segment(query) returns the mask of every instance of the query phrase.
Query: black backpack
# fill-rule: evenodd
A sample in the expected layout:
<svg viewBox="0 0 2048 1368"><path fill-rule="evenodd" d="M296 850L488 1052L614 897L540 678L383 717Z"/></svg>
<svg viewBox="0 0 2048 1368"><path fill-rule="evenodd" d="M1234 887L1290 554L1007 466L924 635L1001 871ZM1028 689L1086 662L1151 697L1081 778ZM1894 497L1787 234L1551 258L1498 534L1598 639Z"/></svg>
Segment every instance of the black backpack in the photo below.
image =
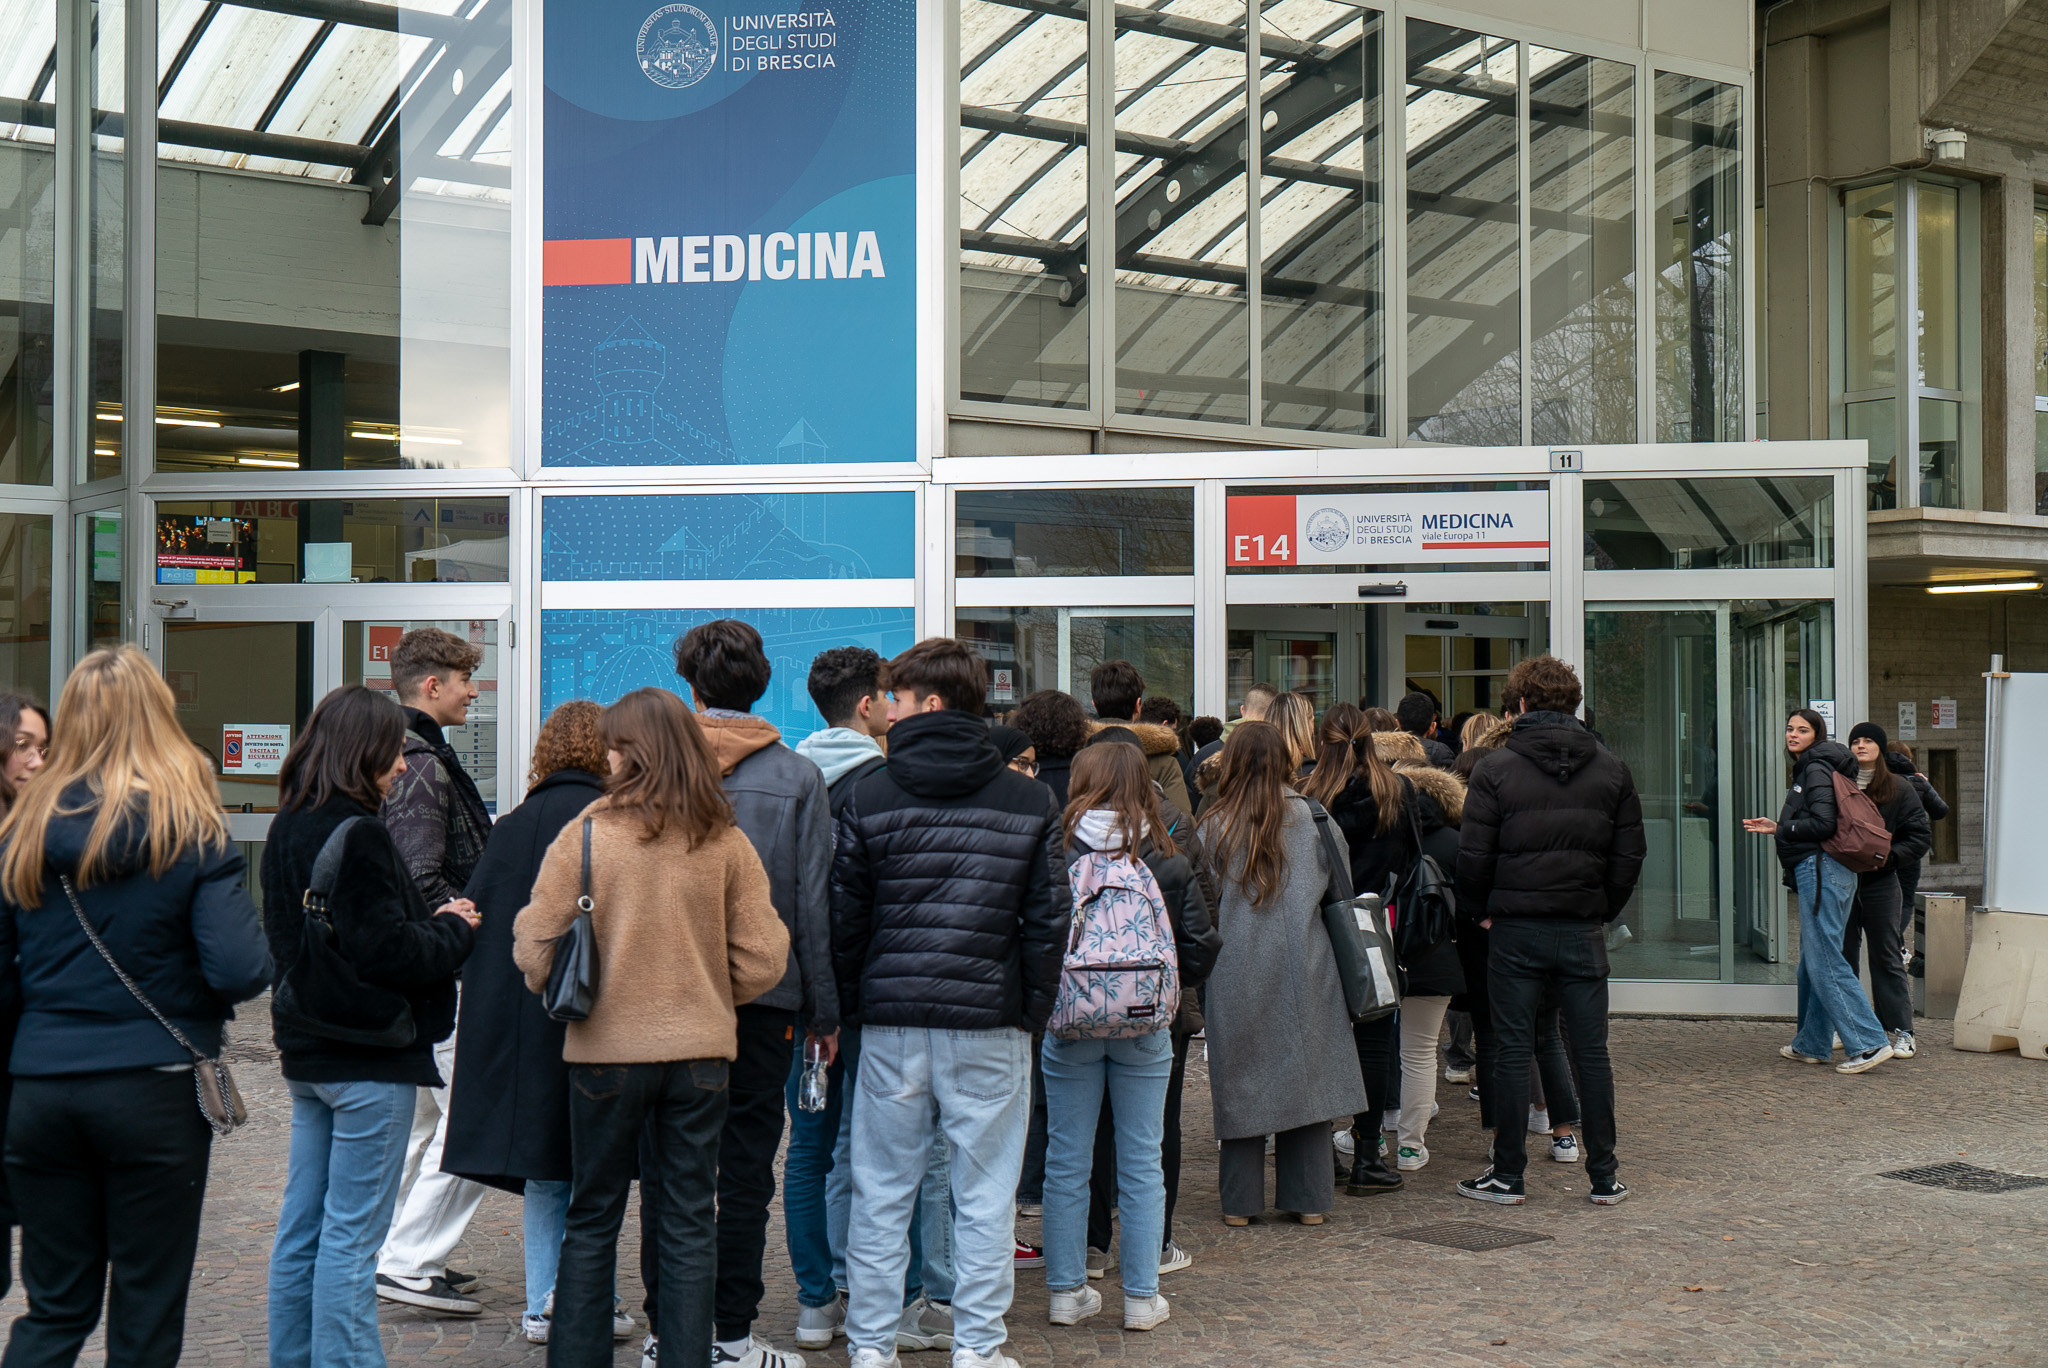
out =
<svg viewBox="0 0 2048 1368"><path fill-rule="evenodd" d="M1424 848L1412 797L1416 790L1408 784L1403 803L1418 857L1406 877L1398 882L1394 894L1396 913L1394 936L1397 950L1404 961L1452 937L1457 902L1454 881Z"/></svg>

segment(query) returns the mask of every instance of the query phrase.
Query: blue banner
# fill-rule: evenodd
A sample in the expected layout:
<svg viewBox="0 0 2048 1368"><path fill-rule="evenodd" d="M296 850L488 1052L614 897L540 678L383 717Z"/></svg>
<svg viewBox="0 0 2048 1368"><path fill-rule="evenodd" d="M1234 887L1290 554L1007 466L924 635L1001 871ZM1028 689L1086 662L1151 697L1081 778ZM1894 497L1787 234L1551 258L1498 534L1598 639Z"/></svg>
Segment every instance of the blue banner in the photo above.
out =
<svg viewBox="0 0 2048 1368"><path fill-rule="evenodd" d="M905 608L749 609L648 611L598 610L549 610L542 612L542 717L569 699L587 698L607 705L634 688L652 686L670 689L688 699L688 685L675 674L672 643L698 623L726 616L746 620L760 632L773 669L769 689L753 710L778 727L791 745L824 725L805 687L813 658L830 647L864 645L888 659L914 642L913 611Z"/></svg>
<svg viewBox="0 0 2048 1368"><path fill-rule="evenodd" d="M547 496L542 503L542 573L550 581L864 579L911 578L915 572L915 496L907 491L831 491L826 492L748 495Z"/></svg>
<svg viewBox="0 0 2048 1368"><path fill-rule="evenodd" d="M806 8L791 0L558 0L546 8L544 69L543 462L558 466L804 464L915 460L915 10L910 0L863 0Z"/></svg>

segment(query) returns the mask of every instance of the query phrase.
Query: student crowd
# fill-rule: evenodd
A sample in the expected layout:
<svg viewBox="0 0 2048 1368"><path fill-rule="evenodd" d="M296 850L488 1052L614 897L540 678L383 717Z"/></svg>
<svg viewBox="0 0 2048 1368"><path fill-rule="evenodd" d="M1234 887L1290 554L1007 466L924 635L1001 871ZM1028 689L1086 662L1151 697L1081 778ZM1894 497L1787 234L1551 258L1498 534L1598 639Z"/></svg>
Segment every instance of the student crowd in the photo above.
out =
<svg viewBox="0 0 2048 1368"><path fill-rule="evenodd" d="M674 644L685 697L659 688L557 708L540 731L523 803L495 823L443 731L465 723L479 648L434 627L409 631L391 655L396 696L348 685L320 700L285 758L255 906L223 822L211 763L181 732L171 691L133 647L94 651L70 675L53 718L28 697L0 697L0 1025L11 1039L4 1168L27 1300L0 1365L70 1365L105 1308L108 1368L170 1368L179 1358L211 1143L240 1117L220 1051L233 1005L265 993L293 1112L289 1159L268 1277L272 1368L375 1368L378 1300L473 1317L478 1278L447 1264L488 1188L523 1194L527 1335L559 1365L611 1364L614 1342L643 1332L616 1292L617 1242L637 1180L646 1364L803 1368L756 1332L778 1152L800 1351L846 1339L853 1368L891 1368L902 1351L950 1350L956 1368L1002 1368L1015 1270L1043 1266L1053 1324L1074 1326L1105 1309L1093 1283L1117 1268L1126 1331L1151 1331L1172 1315L1159 1278L1193 1262L1176 1238L1184 1071L1194 1040L1206 1051L1224 1224L1246 1226L1271 1208L1317 1225L1347 1196L1391 1194L1425 1164L1446 1022L1449 1081L1472 1084L1493 1162L1456 1190L1489 1203L1523 1203L1528 1133L1587 1170L1594 1204L1622 1202L1607 1029L1608 936L1632 896L1646 847L1630 771L1579 719L1580 681L1554 657L1524 659L1507 678L1504 714L1458 718L1452 747L1427 694L1388 712L1252 685L1228 727L1153 697L1127 660L1094 669L1090 703L1042 690L993 721L986 662L962 642L932 637L887 661L857 646L822 652L807 683L825 725L792 750L754 709L771 677L758 632L731 618L700 624ZM1744 823L1773 837L1801 915L1800 1021L1784 1056L1856 1073L1914 1051L1905 976L1914 883L1940 797L1868 722L1843 746L1805 709L1787 723L1792 780L1781 816ZM1386 902L1400 1010L1354 1010L1324 909L1362 893ZM1042 1217L1042 1248L1017 1238L1018 1217ZM1875 1011L1852 965L1868 942Z"/></svg>

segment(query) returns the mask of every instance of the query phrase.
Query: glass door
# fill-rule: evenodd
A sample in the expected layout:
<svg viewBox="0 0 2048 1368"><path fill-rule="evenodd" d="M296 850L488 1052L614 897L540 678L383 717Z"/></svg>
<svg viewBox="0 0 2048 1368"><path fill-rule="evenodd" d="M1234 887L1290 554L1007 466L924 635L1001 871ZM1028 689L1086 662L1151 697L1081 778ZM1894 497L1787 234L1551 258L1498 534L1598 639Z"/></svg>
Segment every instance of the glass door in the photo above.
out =
<svg viewBox="0 0 2048 1368"><path fill-rule="evenodd" d="M364 684L397 696L391 685L390 654L407 631L422 627L439 627L482 649L483 658L470 677L478 692L462 725L444 728L444 737L475 782L488 809L495 817L501 810L499 788L501 692L500 622L495 615L449 619L343 619L341 623L340 684Z"/></svg>
<svg viewBox="0 0 2048 1368"><path fill-rule="evenodd" d="M1635 604L1607 603L1586 607L1585 724L1629 765L1641 800L1648 852L1639 887L1619 919L1630 937L1611 954L1616 977L1718 980L1726 977L1732 949L1733 771L1722 758L1731 754L1729 612L1725 603Z"/></svg>

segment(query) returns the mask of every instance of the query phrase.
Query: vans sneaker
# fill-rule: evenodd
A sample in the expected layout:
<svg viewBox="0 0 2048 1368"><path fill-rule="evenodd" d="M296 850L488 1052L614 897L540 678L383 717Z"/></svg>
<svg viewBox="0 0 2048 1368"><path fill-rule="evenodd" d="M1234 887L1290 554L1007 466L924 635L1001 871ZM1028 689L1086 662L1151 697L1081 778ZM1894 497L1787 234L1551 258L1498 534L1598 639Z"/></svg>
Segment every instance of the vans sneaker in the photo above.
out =
<svg viewBox="0 0 2048 1368"><path fill-rule="evenodd" d="M1629 1196L1629 1188L1616 1177L1594 1180L1589 1199L1592 1203L1607 1206L1618 1205Z"/></svg>
<svg viewBox="0 0 2048 1368"><path fill-rule="evenodd" d="M1917 1047L1913 1034L1909 1031L1896 1031L1890 1033L1889 1037L1893 1052L1893 1058L1910 1059L1915 1056Z"/></svg>
<svg viewBox="0 0 2048 1368"><path fill-rule="evenodd" d="M376 1295L382 1300L414 1306L448 1315L472 1317L481 1315L484 1309L481 1303L459 1293L450 1285L445 1277L397 1277L378 1273L375 1278Z"/></svg>
<svg viewBox="0 0 2048 1368"><path fill-rule="evenodd" d="M1551 1144L1551 1156L1554 1161L1562 1163L1576 1163L1581 1161L1582 1155L1575 1136L1569 1133L1562 1136L1553 1136Z"/></svg>
<svg viewBox="0 0 2048 1368"><path fill-rule="evenodd" d="M1193 1262L1192 1255L1174 1240L1168 1240L1162 1250L1158 1271L1161 1275L1182 1270L1191 1266Z"/></svg>
<svg viewBox="0 0 2048 1368"><path fill-rule="evenodd" d="M1044 1260L1042 1248L1030 1245L1019 1239L1015 1239L1014 1268L1039 1268L1043 1266Z"/></svg>
<svg viewBox="0 0 2048 1368"><path fill-rule="evenodd" d="M954 1341L951 1309L933 1303L927 1297L921 1296L903 1310L896 1333L897 1350L921 1351L935 1349L952 1349Z"/></svg>
<svg viewBox="0 0 2048 1368"><path fill-rule="evenodd" d="M1124 1330L1129 1331L1148 1331L1165 1322L1170 1316L1169 1304L1164 1297L1155 1293L1151 1297L1140 1298L1127 1295L1125 1299L1124 1318Z"/></svg>
<svg viewBox="0 0 2048 1368"><path fill-rule="evenodd" d="M1836 1072L1846 1074L1857 1074L1868 1070L1894 1057L1895 1052L1892 1045L1888 1042L1875 1049L1850 1056L1842 1063L1836 1066Z"/></svg>
<svg viewBox="0 0 2048 1368"><path fill-rule="evenodd" d="M796 1343L802 1349L828 1349L836 1338L845 1334L846 1301L844 1295L835 1293L833 1300L823 1306L815 1307L800 1305L795 1334Z"/></svg>
<svg viewBox="0 0 2048 1368"><path fill-rule="evenodd" d="M1071 1326L1100 1312L1103 1303L1100 1293L1085 1285L1079 1288L1065 1291L1053 1291L1050 1296L1049 1319L1052 1324Z"/></svg>
<svg viewBox="0 0 2048 1368"><path fill-rule="evenodd" d="M1456 1188L1459 1194L1478 1200L1507 1205L1519 1205L1525 1202L1524 1180L1520 1177L1508 1178L1497 1174L1490 1168L1477 1178L1458 1182Z"/></svg>
<svg viewBox="0 0 2048 1368"><path fill-rule="evenodd" d="M1397 1149L1397 1168L1402 1171L1412 1171L1421 1169L1429 1163L1429 1155L1426 1146L1418 1142L1412 1145L1404 1144Z"/></svg>

